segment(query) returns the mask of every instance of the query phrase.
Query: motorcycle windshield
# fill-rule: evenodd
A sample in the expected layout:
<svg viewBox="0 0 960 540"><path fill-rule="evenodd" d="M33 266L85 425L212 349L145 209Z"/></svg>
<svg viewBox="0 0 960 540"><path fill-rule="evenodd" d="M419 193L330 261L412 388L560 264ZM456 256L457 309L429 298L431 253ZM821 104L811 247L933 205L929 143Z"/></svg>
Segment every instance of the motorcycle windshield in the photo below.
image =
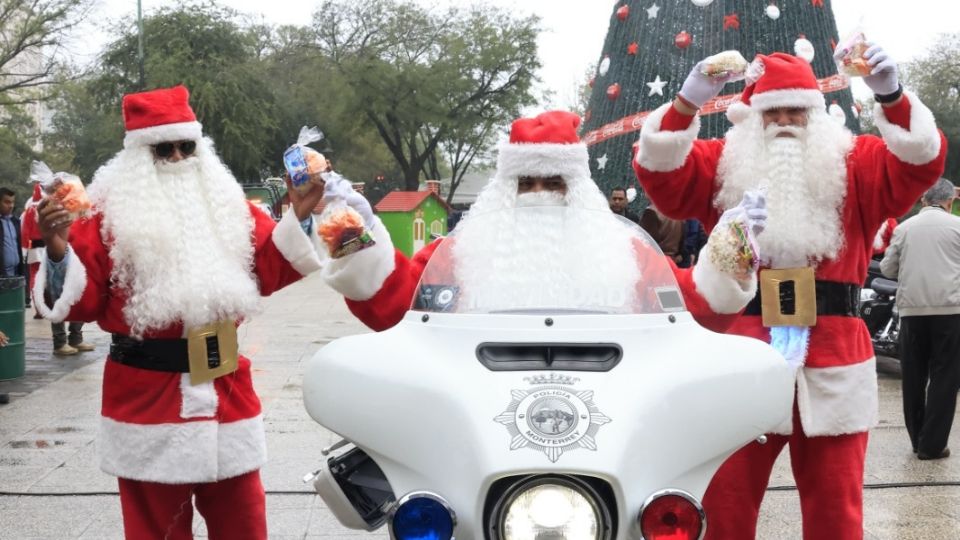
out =
<svg viewBox="0 0 960 540"><path fill-rule="evenodd" d="M686 310L672 267L655 242L636 224L609 211L540 206L466 215L451 234L436 248L423 273L412 306L414 311L483 314L505 313L536 314L651 314Z"/></svg>

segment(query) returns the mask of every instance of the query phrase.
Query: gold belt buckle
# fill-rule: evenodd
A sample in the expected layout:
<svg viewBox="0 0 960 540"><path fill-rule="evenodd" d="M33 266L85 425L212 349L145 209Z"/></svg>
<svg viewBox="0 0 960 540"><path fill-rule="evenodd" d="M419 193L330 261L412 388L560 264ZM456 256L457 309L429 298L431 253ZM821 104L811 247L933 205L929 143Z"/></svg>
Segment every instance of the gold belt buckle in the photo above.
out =
<svg viewBox="0 0 960 540"><path fill-rule="evenodd" d="M190 383L195 386L232 373L238 369L238 343L236 326L233 320L223 320L218 322L190 329L187 336L188 344L188 355L190 371Z"/></svg>
<svg viewBox="0 0 960 540"><path fill-rule="evenodd" d="M815 275L813 267L776 269L767 269L761 270L759 278L760 283L762 322L765 327L790 326L800 326L811 327L816 325L817 317ZM793 306L784 303L785 297L789 294L791 287L793 292Z"/></svg>

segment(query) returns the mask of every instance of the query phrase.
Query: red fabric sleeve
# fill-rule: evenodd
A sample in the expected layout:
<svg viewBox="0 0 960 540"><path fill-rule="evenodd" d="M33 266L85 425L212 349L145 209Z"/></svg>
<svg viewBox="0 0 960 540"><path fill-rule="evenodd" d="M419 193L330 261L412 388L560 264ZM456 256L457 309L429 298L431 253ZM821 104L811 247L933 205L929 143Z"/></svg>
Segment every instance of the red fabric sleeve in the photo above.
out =
<svg viewBox="0 0 960 540"><path fill-rule="evenodd" d="M36 207L29 207L24 213L21 222L21 247L24 249L29 249L33 238L38 231Z"/></svg>
<svg viewBox="0 0 960 540"><path fill-rule="evenodd" d="M273 241L272 234L277 224L265 213L248 202L248 206L254 221L254 266L253 270L258 282L261 295L268 296L303 277L287 260L279 250Z"/></svg>
<svg viewBox="0 0 960 540"><path fill-rule="evenodd" d="M395 267L376 294L368 300L360 301L345 299L350 312L371 329L377 331L382 331L397 325L410 308L416 289L425 268L434 252L444 240L440 239L423 248L411 260L399 251L395 251Z"/></svg>
<svg viewBox="0 0 960 540"><path fill-rule="evenodd" d="M647 170L640 166L636 159L637 147L634 148L633 167L638 180L647 195L662 213L673 219L697 218L704 226L708 234L719 219L719 213L713 203L717 183L716 178L719 161L724 145L723 139L695 140L692 149L683 165L677 170L666 172L655 172Z"/></svg>
<svg viewBox="0 0 960 540"><path fill-rule="evenodd" d="M896 104L882 108L883 113L889 122L909 131L911 123L910 121L912 106L908 98L904 95Z"/></svg>
<svg viewBox="0 0 960 540"><path fill-rule="evenodd" d="M686 115L678 111L675 106L671 106L667 111L661 123L661 131L682 131L690 127L695 117L692 115Z"/></svg>
<svg viewBox="0 0 960 540"><path fill-rule="evenodd" d="M99 320L106 310L109 297L109 287L112 265L107 249L101 238L102 215L98 214L93 217L76 221L70 228L69 243L74 256L81 262L86 273L86 283L80 300L72 306L65 320L79 322L91 322Z"/></svg>

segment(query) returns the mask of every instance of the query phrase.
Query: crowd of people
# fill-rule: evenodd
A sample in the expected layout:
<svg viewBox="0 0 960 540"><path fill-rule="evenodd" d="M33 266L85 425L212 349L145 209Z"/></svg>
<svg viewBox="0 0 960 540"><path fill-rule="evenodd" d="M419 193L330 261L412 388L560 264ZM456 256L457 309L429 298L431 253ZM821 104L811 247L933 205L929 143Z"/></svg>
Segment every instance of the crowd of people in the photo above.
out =
<svg viewBox="0 0 960 540"><path fill-rule="evenodd" d="M760 506L775 459L788 446L800 496L805 538L861 538L863 478L867 438L878 417L876 362L864 324L857 316L860 291L878 232L889 218L904 215L923 194L924 210L892 231L882 271L900 277L904 346L904 404L911 441L920 459L943 458L960 381L957 277L936 274L945 266L960 269L960 220L945 212L954 197L942 175L947 145L925 104L901 87L894 62L877 46L866 54L873 73L864 79L878 99L874 118L882 136L855 136L827 115L823 94L808 62L783 53L757 56L763 71L727 113L733 125L724 139L700 140L699 108L719 94L727 81L693 68L677 97L648 116L634 151L633 169L651 205L640 217L629 210L625 187L603 194L591 177L587 149L578 136L579 116L557 111L517 120L499 153L496 174L459 225L454 252L475 304L521 302L530 278L565 306L577 286L622 284L628 302L635 278L665 256L692 315L705 327L770 342L797 371L793 414L764 443L750 442L723 464L707 490L703 504L710 518L707 539L754 538ZM104 374L99 455L102 470L117 477L127 538L191 538L193 504L206 520L210 537L267 538L264 493L259 472L266 459L262 411L251 380L251 361L238 354L236 328L265 297L317 270L359 319L378 332L396 324L409 307L418 279L442 238L409 258L399 252L368 202L341 177L313 175L306 190L290 189L291 208L278 223L248 202L192 111L186 87L176 87L127 95L123 101L124 147L97 171L88 189L94 212L76 221L60 203L47 198L36 202L36 270L31 287L35 310L54 324L95 322L112 337ZM496 211L543 206L597 211L597 216L579 236L559 238L556 224L541 216L511 221L509 235L477 217ZM311 213L322 199L351 207L369 236L351 235L339 246L321 242L317 232L331 225ZM11 193L0 191L4 275L25 275ZM789 310L759 293L767 283L797 282L796 295L810 294L814 311ZM660 249L643 249L626 236L615 214L642 226ZM70 336L54 327L54 351L89 350L71 324ZM562 272L539 271L544 260L563 261Z"/></svg>

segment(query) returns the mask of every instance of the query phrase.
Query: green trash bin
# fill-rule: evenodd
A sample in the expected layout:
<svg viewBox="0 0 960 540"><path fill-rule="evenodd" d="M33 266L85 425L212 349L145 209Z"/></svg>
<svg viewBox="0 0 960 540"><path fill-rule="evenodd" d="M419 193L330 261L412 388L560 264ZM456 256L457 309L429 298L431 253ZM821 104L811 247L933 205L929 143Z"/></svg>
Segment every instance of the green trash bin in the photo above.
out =
<svg viewBox="0 0 960 540"><path fill-rule="evenodd" d="M6 334L9 340L5 347L0 347L0 380L14 379L23 376L25 372L25 324L24 320L25 290L25 281L23 277L1 277L0 282L0 330Z"/></svg>

